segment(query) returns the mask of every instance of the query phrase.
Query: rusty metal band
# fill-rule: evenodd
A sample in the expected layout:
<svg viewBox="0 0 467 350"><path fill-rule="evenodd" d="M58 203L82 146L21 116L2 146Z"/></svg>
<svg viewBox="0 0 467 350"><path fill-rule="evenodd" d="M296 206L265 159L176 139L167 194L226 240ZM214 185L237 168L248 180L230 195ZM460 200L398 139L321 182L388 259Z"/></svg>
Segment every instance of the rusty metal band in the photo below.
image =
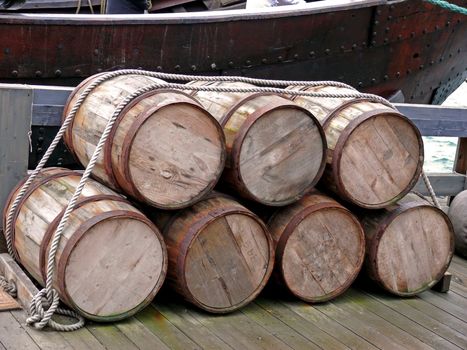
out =
<svg viewBox="0 0 467 350"><path fill-rule="evenodd" d="M99 73L85 79L79 84L77 86L70 94L67 99L63 112L61 121L63 123L69 112L72 106L71 105L72 101L81 94L82 91L96 79L106 73ZM74 149L73 140L73 131L74 123L76 118L76 114L68 127L63 136L64 142L67 146L68 149L76 160L80 160L78 156Z"/></svg>
<svg viewBox="0 0 467 350"><path fill-rule="evenodd" d="M357 98L355 99L351 99L347 101L345 101L341 104L329 112L326 116L321 122L322 125L325 130L327 129L329 125L336 116L345 109L350 107L355 104L357 104L363 102L369 102L382 104L379 102L377 102L369 98Z"/></svg>
<svg viewBox="0 0 467 350"><path fill-rule="evenodd" d="M167 269L167 252L159 231L153 223L142 214L126 210L114 210L116 211L105 212L95 216L81 224L67 242L63 250L58 263L57 280L60 293L64 301L71 307L78 310L81 314L90 319L100 321L117 321L130 316L136 313L143 308L148 305L157 293L163 283ZM103 221L108 220L119 219L126 218L139 220L150 227L160 241L164 257L164 263L161 271L161 275L154 288L141 304L130 310L123 313L104 317L101 317L87 313L76 305L68 292L66 284L66 268L71 254L74 248L78 243L92 227Z"/></svg>
<svg viewBox="0 0 467 350"><path fill-rule="evenodd" d="M343 197L343 198L364 208L373 209L381 208L387 206L406 195L417 182L422 170L423 164L423 141L419 130L412 121L394 109L386 108L372 110L364 113L363 113L348 124L342 132L338 139L333 153L332 164L332 175L338 191ZM351 134L358 128L358 126L367 120L383 114L401 118L411 126L417 138L419 147L419 161L413 177L412 179L406 187L397 197L377 206L356 202L350 194L346 191L340 175L340 169L342 153L346 143Z"/></svg>
<svg viewBox="0 0 467 350"><path fill-rule="evenodd" d="M264 92L259 92L257 93L253 93L246 96L238 101L230 107L229 108L222 117L219 121L219 125L220 124L222 128L224 128L232 116L232 115L236 113L239 108L244 105L248 102L253 100L259 97L268 96L272 96L281 97L276 94Z"/></svg>
<svg viewBox="0 0 467 350"><path fill-rule="evenodd" d="M51 240L66 210L66 205L63 209L54 219L48 226L46 231L43 236L39 249L39 270L44 282L46 281L47 267L47 262L49 246ZM106 195L102 194L89 197L80 198L76 203L74 211L85 205L89 203L97 202L103 200L108 200L122 202L130 204L127 200L122 197L115 195Z"/></svg>
<svg viewBox="0 0 467 350"><path fill-rule="evenodd" d="M12 227L11 236L12 248L15 254L18 258L19 262L21 262L20 255L19 255L15 245L15 239L16 231L15 226L22 207L32 194L39 188L43 185L51 181L62 177L71 176L77 176L81 177L82 173L77 171L65 170L59 173L54 173L48 176L42 172L40 173L45 176L41 178L32 183L19 202L13 216L11 227ZM49 169L58 170L62 168L47 168ZM27 178L23 180L23 185L27 180ZM11 199L13 199L14 193L12 193ZM20 189L20 187L14 191Z"/></svg>

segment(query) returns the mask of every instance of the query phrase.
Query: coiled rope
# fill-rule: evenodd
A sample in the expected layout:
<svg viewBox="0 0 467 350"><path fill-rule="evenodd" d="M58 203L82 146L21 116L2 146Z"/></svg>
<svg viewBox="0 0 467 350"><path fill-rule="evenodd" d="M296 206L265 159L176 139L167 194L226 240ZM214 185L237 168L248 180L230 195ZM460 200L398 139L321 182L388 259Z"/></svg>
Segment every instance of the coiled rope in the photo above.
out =
<svg viewBox="0 0 467 350"><path fill-rule="evenodd" d="M264 92L295 96L307 96L319 98L365 98L371 101L382 103L395 109L391 103L377 95L360 93L351 87L343 83L328 81L315 82L270 80L227 76L220 77L192 76L128 69L103 74L86 87L77 100L63 122L58 132L41 160L18 193L8 212L5 228L8 252L18 260L18 257L11 238L14 213L26 191L43 168L84 101L95 88L107 80L120 76L129 74L146 76L168 80L191 81L229 81L242 82L260 85L271 85L280 86L299 85L309 87L327 85L344 87L352 89L356 93L324 93L284 89L271 87L246 87L198 86L162 82L148 85L127 96L117 107L108 121L90 160L54 234L48 255L46 285L31 301L27 323L36 328L41 329L47 326L59 331L71 331L76 330L84 326L84 318L75 312L58 306L59 302L58 292L53 288L53 281L55 273L55 262L56 254L64 228L87 181L90 176L114 124L120 113L133 99L147 92L159 89L167 89L199 91L248 93ZM77 323L65 325L52 320L52 316L56 313L72 317L77 319Z"/></svg>
<svg viewBox="0 0 467 350"><path fill-rule="evenodd" d="M15 283L12 281L9 282L5 277L1 276L0 277L0 288L1 288L11 296L14 298L16 298L17 294L17 289Z"/></svg>
<svg viewBox="0 0 467 350"><path fill-rule="evenodd" d="M447 1L441 0L423 0L433 5L435 5L443 8L460 14L467 15L467 8L454 4L451 3Z"/></svg>

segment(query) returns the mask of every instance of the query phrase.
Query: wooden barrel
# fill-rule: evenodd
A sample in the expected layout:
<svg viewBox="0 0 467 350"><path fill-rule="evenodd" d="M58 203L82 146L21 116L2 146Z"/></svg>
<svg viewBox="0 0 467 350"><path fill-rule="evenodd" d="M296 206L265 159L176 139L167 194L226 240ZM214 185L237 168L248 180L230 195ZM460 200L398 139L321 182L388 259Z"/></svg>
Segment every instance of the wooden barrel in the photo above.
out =
<svg viewBox="0 0 467 350"><path fill-rule="evenodd" d="M112 188L121 190L140 201L159 208L172 209L189 206L207 194L216 184L222 172L225 161L225 142L222 130L215 119L192 97L182 92L173 90L156 90L144 94L134 100L120 113L94 171L93 175ZM84 101L65 135L65 142L82 164L87 165L102 133L106 124L118 106L128 95L149 84L164 81L140 75L125 75L110 79L97 87ZM74 90L65 108L64 116L68 114L82 91L100 75L89 78Z"/></svg>
<svg viewBox="0 0 467 350"><path fill-rule="evenodd" d="M193 94L212 115L217 119L224 129L227 146L228 159L223 178L224 182L238 194L266 205L277 206L289 204L297 200L317 182L323 173L325 164L326 144L323 130L313 115L286 98L271 94L260 94L200 92ZM254 87L253 85L241 83L209 82L192 82L191 85L201 86L236 87Z"/></svg>
<svg viewBox="0 0 467 350"><path fill-rule="evenodd" d="M276 249L275 275L277 280L296 296L308 302L324 302L336 297L344 292L356 278L362 266L365 253L365 237L361 225L353 214L333 199L317 191L313 191L305 196L298 202L278 210L269 220L268 227L275 243Z"/></svg>
<svg viewBox="0 0 467 350"><path fill-rule="evenodd" d="M374 211L361 211L361 222L364 228L367 243L365 264L369 277L374 280L387 291L400 296L412 296L430 288L441 278L447 269L453 254L454 244L452 224L446 214L441 210L434 207L418 195L410 193L397 204L382 210Z"/></svg>
<svg viewBox="0 0 467 350"><path fill-rule="evenodd" d="M381 103L376 103L363 99L317 98L301 96L293 98L294 102L307 109L315 115L321 123L325 132L329 150L326 169L323 179L324 184L344 199L364 208L382 208L396 202L411 190L416 183L421 173L424 155L422 139L419 131L412 122L397 111ZM307 88L297 86L288 88L299 90L322 93L356 93L356 90L328 86L312 87Z"/></svg>
<svg viewBox="0 0 467 350"><path fill-rule="evenodd" d="M205 310L214 313L227 313L240 308L254 299L267 283L273 268L274 256L273 244L266 227L258 217L232 199L217 194L196 204L192 207L181 211L167 219L167 214L158 214L156 220L162 229L169 257L168 283L188 301Z"/></svg>
<svg viewBox="0 0 467 350"><path fill-rule="evenodd" d="M160 288L165 278L167 267L167 252L163 239L158 230L145 216L122 197L94 180L89 180L63 232L56 258L54 287L64 302L87 318L98 321L115 321L131 316L149 304ZM14 213L13 230L13 246L19 257L19 261L41 285L45 285L48 253L52 238L68 203L80 181L81 173L61 168L49 168L41 172L28 190ZM4 219L16 194L25 180L11 192L4 214Z"/></svg>

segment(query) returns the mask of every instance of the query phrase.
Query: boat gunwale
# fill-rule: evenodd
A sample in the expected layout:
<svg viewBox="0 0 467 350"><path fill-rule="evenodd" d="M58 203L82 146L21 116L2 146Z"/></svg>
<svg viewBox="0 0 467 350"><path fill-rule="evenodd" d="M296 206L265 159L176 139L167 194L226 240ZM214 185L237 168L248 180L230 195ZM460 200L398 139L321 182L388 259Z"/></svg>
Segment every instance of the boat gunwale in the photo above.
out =
<svg viewBox="0 0 467 350"><path fill-rule="evenodd" d="M391 4L407 0L327 0L309 3L305 5L284 6L280 8L243 9L208 11L180 13L147 14L143 15L139 14L109 15L77 14L20 13L0 13L0 24L37 24L58 25L62 24L75 25L136 25L141 24L145 25L150 24L186 24L236 21L266 19L303 16L330 12L351 10Z"/></svg>

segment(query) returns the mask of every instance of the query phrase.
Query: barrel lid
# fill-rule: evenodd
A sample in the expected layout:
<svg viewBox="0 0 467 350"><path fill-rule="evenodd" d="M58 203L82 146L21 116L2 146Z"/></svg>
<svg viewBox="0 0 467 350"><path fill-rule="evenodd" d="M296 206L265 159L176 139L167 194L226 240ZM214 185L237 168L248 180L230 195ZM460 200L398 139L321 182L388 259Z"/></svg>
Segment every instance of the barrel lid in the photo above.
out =
<svg viewBox="0 0 467 350"><path fill-rule="evenodd" d="M441 278L448 267L453 254L454 245L452 224L446 214L441 210L428 204L422 204L418 202L411 202L399 205L391 212L381 224L369 248L369 258L368 262L373 272L372 274L383 287L392 293L402 296L411 296L430 288Z"/></svg>
<svg viewBox="0 0 467 350"><path fill-rule="evenodd" d="M344 292L356 278L362 266L365 253L365 239L362 227L356 218L351 212L337 203L329 202L323 202L306 207L291 218L279 240L276 253L282 278L289 290L298 297L309 302L322 302L332 299Z"/></svg>
<svg viewBox="0 0 467 350"><path fill-rule="evenodd" d="M188 206L200 199L210 191L217 182L222 172L225 161L225 139L221 128L217 122L211 115L195 102L181 100L156 106L145 111L138 117L129 130L123 142L121 164L123 164L124 178L117 179L121 186L130 191L133 196L153 206L164 209L175 209Z"/></svg>
<svg viewBox="0 0 467 350"><path fill-rule="evenodd" d="M386 207L401 198L411 190L418 180L422 169L424 155L422 138L418 129L410 120L395 110L388 108L377 108L364 112L359 109L364 107L356 103L347 106L347 113L358 113L359 115L349 123L341 133L333 151L332 172L336 186L345 199L361 207L373 209Z"/></svg>
<svg viewBox="0 0 467 350"><path fill-rule="evenodd" d="M114 321L129 317L146 306L155 297L165 278L167 263L167 253L162 237L157 229L146 217L135 211L128 205L128 210L113 210L101 213L94 216L81 224L68 238L58 262L57 280L60 286L60 290L65 292L64 299L68 304L87 318L99 321ZM88 203L77 210L75 214L79 211L85 210L92 203Z"/></svg>
<svg viewBox="0 0 467 350"><path fill-rule="evenodd" d="M263 204L274 206L279 206L289 204L297 200L316 184L323 172L325 167L327 146L324 131L314 116L305 109L288 100L275 96L271 101L248 116L237 135L232 148L231 161L232 169L235 173L234 180L247 196Z"/></svg>
<svg viewBox="0 0 467 350"><path fill-rule="evenodd" d="M257 296L265 285L272 271L274 256L273 244L266 227L254 214L239 206L230 207L216 208L194 224L179 248L177 268L177 273L183 279L182 286L188 299L205 310L216 313L223 313L235 310L247 304Z"/></svg>

